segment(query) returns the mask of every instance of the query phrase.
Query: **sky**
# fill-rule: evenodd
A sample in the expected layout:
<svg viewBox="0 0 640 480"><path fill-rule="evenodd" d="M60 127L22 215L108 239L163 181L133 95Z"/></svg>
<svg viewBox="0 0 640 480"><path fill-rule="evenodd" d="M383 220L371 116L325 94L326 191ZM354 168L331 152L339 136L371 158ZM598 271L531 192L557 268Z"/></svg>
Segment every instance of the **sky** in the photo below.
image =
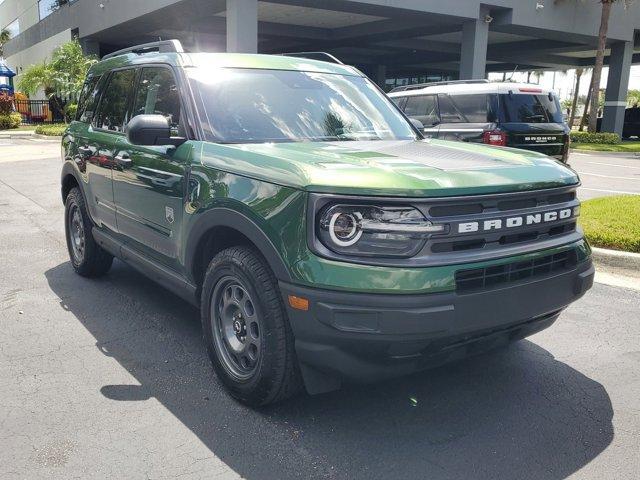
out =
<svg viewBox="0 0 640 480"><path fill-rule="evenodd" d="M531 83L536 83L546 88L550 88L555 90L561 100L572 97L575 84L575 70L570 70L566 72L544 72L540 79L537 78L532 74L530 78ZM635 89L640 90L640 65L631 67L631 71L629 85L629 89ZM580 94L587 95L589 85L591 77L591 72L584 74L581 79ZM527 76L526 72L516 72L511 79L518 81L526 82ZM601 81L601 88L605 88L607 84L608 68L604 66ZM502 80L502 74L492 73L488 76L490 80ZM508 79L511 74L507 74Z"/></svg>

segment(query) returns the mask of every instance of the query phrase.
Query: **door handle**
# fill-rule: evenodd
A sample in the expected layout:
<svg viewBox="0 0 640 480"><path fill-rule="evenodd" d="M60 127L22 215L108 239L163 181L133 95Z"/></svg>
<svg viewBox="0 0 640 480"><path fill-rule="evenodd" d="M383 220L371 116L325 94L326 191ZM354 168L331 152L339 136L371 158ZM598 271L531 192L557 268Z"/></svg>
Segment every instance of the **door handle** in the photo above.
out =
<svg viewBox="0 0 640 480"><path fill-rule="evenodd" d="M127 167L131 166L132 162L132 161L128 154L124 153L120 153L114 157L115 163L123 167Z"/></svg>

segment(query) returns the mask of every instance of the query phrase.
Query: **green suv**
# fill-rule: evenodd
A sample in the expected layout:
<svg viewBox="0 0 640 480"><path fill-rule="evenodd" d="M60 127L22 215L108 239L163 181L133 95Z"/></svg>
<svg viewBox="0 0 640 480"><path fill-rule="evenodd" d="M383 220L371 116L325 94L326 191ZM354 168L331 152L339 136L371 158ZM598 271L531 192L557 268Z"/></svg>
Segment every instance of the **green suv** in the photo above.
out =
<svg viewBox="0 0 640 480"><path fill-rule="evenodd" d="M73 267L80 276L95 277L107 273L115 256L201 309L203 336L217 376L235 398L255 406L282 400L305 387L310 394L332 390L347 382L368 382L413 372L516 340L552 325L563 309L590 289L594 277L590 248L577 225L579 177L563 164L536 152L426 139L374 84L353 67L294 56L184 53L177 41L143 45L112 54L91 68L79 103L77 118L63 136L62 194L68 249Z"/></svg>

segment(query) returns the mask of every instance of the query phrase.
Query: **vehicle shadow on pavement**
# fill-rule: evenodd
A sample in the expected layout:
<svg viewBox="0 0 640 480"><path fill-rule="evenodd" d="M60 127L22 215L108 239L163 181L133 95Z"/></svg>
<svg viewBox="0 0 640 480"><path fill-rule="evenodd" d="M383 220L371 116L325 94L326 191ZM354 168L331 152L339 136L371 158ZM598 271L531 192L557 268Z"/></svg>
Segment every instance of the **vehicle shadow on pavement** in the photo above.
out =
<svg viewBox="0 0 640 480"><path fill-rule="evenodd" d="M613 441L612 402L603 386L553 357L549 352L527 340L508 348L412 376L377 385L353 387L315 397L303 396L256 412L230 400L216 380L202 344L198 311L118 261L111 272L100 280L88 280L75 275L68 263L60 264L44 273L52 290L61 299L60 306L73 314L95 338L97 348L120 363L141 385L104 385L100 392L112 401L141 402L154 397L205 444L210 451L241 476L250 480L303 478L396 479L412 478L563 479L593 460Z"/></svg>

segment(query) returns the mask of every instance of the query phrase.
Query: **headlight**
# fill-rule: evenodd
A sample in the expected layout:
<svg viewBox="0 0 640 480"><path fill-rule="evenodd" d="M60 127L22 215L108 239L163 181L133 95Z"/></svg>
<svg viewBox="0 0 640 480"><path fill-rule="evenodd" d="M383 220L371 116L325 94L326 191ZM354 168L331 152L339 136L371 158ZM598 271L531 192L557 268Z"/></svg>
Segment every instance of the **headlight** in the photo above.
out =
<svg viewBox="0 0 640 480"><path fill-rule="evenodd" d="M418 209L407 206L340 205L333 205L321 212L318 218L318 237L325 246L336 253L356 256L409 257L418 253L431 234L444 231L444 225L436 225L427 220Z"/></svg>

